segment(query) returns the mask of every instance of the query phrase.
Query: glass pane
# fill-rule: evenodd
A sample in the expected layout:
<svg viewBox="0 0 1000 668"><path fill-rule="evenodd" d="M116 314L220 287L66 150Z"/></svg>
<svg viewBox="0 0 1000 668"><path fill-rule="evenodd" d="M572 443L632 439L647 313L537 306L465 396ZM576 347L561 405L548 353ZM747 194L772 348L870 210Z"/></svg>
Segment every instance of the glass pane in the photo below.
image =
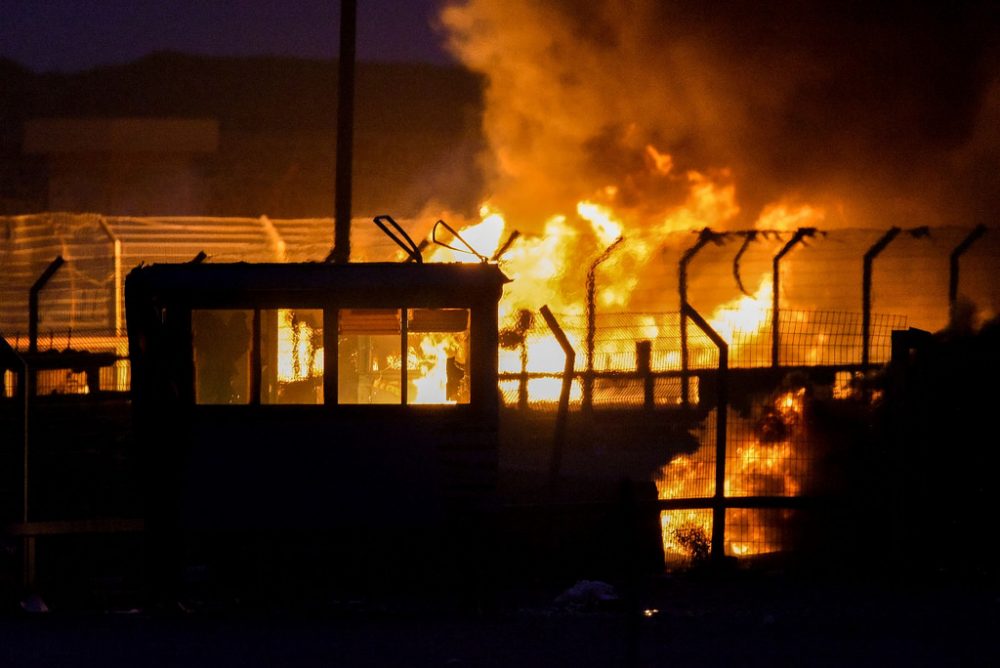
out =
<svg viewBox="0 0 1000 668"><path fill-rule="evenodd" d="M398 404L402 403L401 382L402 377L400 311L393 309L345 309L338 312L338 403L343 404Z"/></svg>
<svg viewBox="0 0 1000 668"><path fill-rule="evenodd" d="M253 312L249 310L193 310L192 315L192 342L194 354L195 378L195 401L199 404L247 404L250 400L251 375L250 370Z"/></svg>
<svg viewBox="0 0 1000 668"><path fill-rule="evenodd" d="M407 373L408 383L407 402L411 404L464 404L470 401L469 380L469 315L467 309L410 309L408 313L407 360Z"/></svg>
<svg viewBox="0 0 1000 668"><path fill-rule="evenodd" d="M35 395L44 396L56 394L65 394L80 395L89 393L87 374L82 371L78 372L68 369L37 370L35 382Z"/></svg>
<svg viewBox="0 0 1000 668"><path fill-rule="evenodd" d="M10 370L5 370L3 377L3 396L6 398L13 398L17 396L19 377L20 375Z"/></svg>
<svg viewBox="0 0 1000 668"><path fill-rule="evenodd" d="M321 309L278 309L261 311L261 404L323 404L324 349L323 344L323 313Z"/></svg>

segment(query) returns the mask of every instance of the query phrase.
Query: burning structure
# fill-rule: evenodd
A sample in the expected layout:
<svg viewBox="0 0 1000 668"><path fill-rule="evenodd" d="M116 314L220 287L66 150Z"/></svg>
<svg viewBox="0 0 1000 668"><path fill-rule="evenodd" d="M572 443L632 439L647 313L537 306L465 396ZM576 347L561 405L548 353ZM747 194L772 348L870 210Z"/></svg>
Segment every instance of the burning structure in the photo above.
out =
<svg viewBox="0 0 1000 668"><path fill-rule="evenodd" d="M137 429L147 462L147 531L156 537L176 526L189 530L340 530L381 526L405 532L408 520L417 526L435 525L489 502L495 489L498 409L496 400L497 304L506 277L492 265L357 264L215 264L157 265L135 269L125 283Z"/></svg>
<svg viewBox="0 0 1000 668"><path fill-rule="evenodd" d="M486 170L492 193L477 220L449 216L462 235L513 279L498 307L496 348L501 394L499 468L514 471L528 458L549 469L551 422L531 421L562 403L570 414L558 469L568 478L629 476L657 481L667 553L753 555L783 549L783 536L807 503L845 480L835 475L838 445L815 428L817 416L857 406L878 407L888 388L877 379L890 359L891 333L911 326L942 331L964 310L972 331L1000 312L996 235L984 232L998 206L994 181L1000 89L991 34L974 3L943 16L915 8L899 12L788 8L787 31L771 29L772 16L750 3L733 3L734 16L703 12L688 3L636 2L625 13L614 3L571 4L473 1L449 5L441 15L456 55L485 79ZM271 303L241 304L244 331L265 347L264 328L277 331L267 343L285 362L248 361L239 393L230 385L205 385L212 402L238 398L262 405L277 397L311 398L350 412L328 372L317 381L316 327L323 322L324 351L333 350L331 305ZM300 253L282 221L260 221L255 237L284 260L321 261L327 247ZM536 316L540 305L550 305L576 356L572 360ZM374 385L369 400L410 402L410 384ZM186 366L198 365L184 338L208 327L193 317L175 333ZM393 304L399 317L362 325L405 331L403 309L425 305ZM467 259L436 248L427 265ZM402 353L388 368L411 373ZM400 260L392 248L377 260ZM206 265L177 272L215 272ZM217 413L229 406L194 407Z"/></svg>

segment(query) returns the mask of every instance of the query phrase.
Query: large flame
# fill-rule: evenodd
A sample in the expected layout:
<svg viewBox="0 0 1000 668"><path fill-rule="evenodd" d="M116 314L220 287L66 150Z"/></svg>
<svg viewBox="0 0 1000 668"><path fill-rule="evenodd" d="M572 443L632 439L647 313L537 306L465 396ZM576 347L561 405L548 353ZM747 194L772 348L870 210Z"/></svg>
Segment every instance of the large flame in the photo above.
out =
<svg viewBox="0 0 1000 668"><path fill-rule="evenodd" d="M489 147L484 157L491 198L481 220L461 233L477 240L479 252L490 256L515 229L522 236L499 260L512 282L505 290L499 313L511 344L500 351L500 370L507 374L549 374L528 384L530 402L556 399L565 356L553 337L527 325L524 316L547 304L563 321L580 321L593 305L601 313L674 313L676 296L643 278L662 274L663 250L670 234L689 231L741 232L779 246L798 228L884 225L890 206L918 225L947 219L920 204L920 179L911 179L912 164L941 166L946 160L900 160L899 184L889 184L896 159L925 144L907 137L905 125L925 116L909 107L920 95L885 96L876 81L906 88L910 83L893 75L870 80L852 77L846 67L861 62L886 74L901 65L898 58L885 58L883 42L865 38L861 54L829 42L830 25L849 32L858 29L854 16L830 7L820 13L790 9L791 32L774 31L770 18L752 8L733 18L726 9L640 0L623 12L618 2L546 3L470 0L449 4L441 16L454 54L486 80L483 129ZM726 494L798 495L803 481L796 465L803 397L794 391L780 396L767 408L789 428L785 437L733 442L726 478ZM758 259L756 272L737 273L738 291L699 293L696 307L729 346L731 360L766 336L776 285ZM654 370L676 370L682 364L677 321L646 314L631 320L627 334L601 337L588 360L582 334L568 330L580 371L583 362L596 371L626 370L619 360L634 359L636 339L653 341ZM711 496L714 444L666 464L659 484L662 498ZM774 550L779 542L751 511L729 510L728 553L751 554ZM665 514L664 543L677 550L698 547L697 533L710 535L711 511L697 510ZM716 348L688 341L689 365L708 368L716 363ZM794 253L779 267L783 295L796 288ZM996 84L991 111L977 121L979 136L996 137ZM826 342L818 333L814 349L799 353L801 362L816 363ZM901 140L899 152L872 151L888 133ZM897 104L896 114L856 113L870 105ZM587 271L598 272L594 304L587 305ZM886 183L873 183L868 166L886 168ZM887 133L878 118L893 118L903 125ZM770 48L745 48L747 38L766 40ZM921 15L905 13L903 24L920 23ZM912 62L933 65L920 51ZM775 361L758 354L753 365Z"/></svg>

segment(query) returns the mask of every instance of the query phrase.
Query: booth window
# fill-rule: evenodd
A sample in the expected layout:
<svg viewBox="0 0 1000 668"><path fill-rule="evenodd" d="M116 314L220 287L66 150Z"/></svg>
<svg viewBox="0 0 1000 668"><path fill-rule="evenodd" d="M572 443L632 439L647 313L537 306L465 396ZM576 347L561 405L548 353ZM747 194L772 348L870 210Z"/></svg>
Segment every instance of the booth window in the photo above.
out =
<svg viewBox="0 0 1000 668"><path fill-rule="evenodd" d="M195 378L195 400L197 404L249 404L251 397L251 350L253 326L253 310L193 310L191 314Z"/></svg>
<svg viewBox="0 0 1000 668"><path fill-rule="evenodd" d="M3 397L9 399L17 397L19 378L19 374L11 370L4 370L3 375Z"/></svg>
<svg viewBox="0 0 1000 668"><path fill-rule="evenodd" d="M321 309L275 309L261 311L260 319L261 337L261 404L323 404L323 378L324 360L323 337L323 313Z"/></svg>
<svg viewBox="0 0 1000 668"><path fill-rule="evenodd" d="M464 309L344 309L338 312L338 403L345 404L466 404L470 401L468 370L469 344L469 311ZM402 320L401 313L406 313L406 321Z"/></svg>

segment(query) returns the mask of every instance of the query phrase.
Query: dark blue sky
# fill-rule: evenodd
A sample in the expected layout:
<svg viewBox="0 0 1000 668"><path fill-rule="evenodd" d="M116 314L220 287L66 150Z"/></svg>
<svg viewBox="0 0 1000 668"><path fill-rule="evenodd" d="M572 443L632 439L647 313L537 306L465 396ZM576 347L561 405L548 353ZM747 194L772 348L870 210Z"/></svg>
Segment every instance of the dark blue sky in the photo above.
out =
<svg viewBox="0 0 1000 668"><path fill-rule="evenodd" d="M9 58L35 71L76 71L107 64L127 62L155 51L169 50L210 55L257 55L268 54L323 58L337 57L340 7L340 0L0 0L0 57ZM441 46L443 38L430 25L442 0L358 0L358 59L363 60L445 63L454 62Z"/></svg>

